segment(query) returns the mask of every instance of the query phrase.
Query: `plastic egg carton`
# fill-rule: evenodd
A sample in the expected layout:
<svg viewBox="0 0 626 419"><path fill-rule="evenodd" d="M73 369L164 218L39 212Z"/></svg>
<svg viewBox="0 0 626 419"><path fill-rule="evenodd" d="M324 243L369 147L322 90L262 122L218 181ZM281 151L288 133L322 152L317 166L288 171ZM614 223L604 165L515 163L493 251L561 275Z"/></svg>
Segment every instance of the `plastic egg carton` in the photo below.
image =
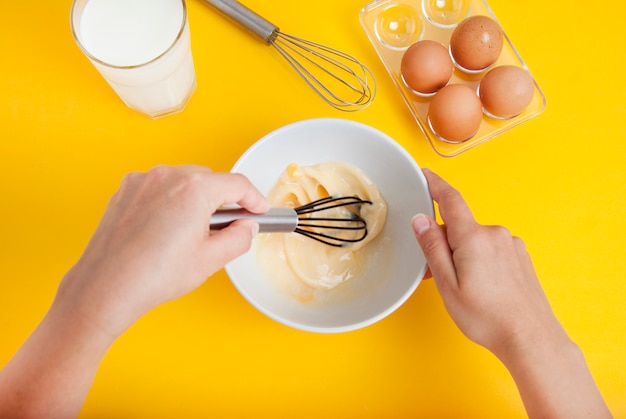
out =
<svg viewBox="0 0 626 419"><path fill-rule="evenodd" d="M542 112L546 104L545 96L534 79L534 94L530 103L521 114L511 119L501 120L484 115L478 132L468 140L461 142L450 142L439 138L430 128L427 117L429 105L432 98L417 94L404 84L400 72L400 68L402 57L407 48L416 42L427 39L437 41L448 48L451 35L457 25L467 17L478 15L488 16L499 25L503 35L503 49L498 59L491 68L502 65L513 65L528 71L527 67L513 46L487 3L481 0L377 0L366 5L361 9L360 16L361 25L422 131L435 151L440 155L446 157L455 156L504 132L536 116ZM464 84L476 90L480 81L487 71L471 74L462 71L455 67L450 83Z"/></svg>

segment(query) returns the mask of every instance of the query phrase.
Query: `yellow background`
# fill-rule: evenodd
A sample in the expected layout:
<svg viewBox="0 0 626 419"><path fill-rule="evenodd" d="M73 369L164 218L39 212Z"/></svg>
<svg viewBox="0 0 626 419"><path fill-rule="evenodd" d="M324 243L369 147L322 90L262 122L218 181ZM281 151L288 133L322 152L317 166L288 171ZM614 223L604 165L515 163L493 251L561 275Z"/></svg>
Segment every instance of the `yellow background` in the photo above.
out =
<svg viewBox="0 0 626 419"><path fill-rule="evenodd" d="M626 161L626 85L623 80L626 43L618 0L599 3L490 0L491 7L543 90L549 105L539 117L450 160L436 155L419 130L361 28L357 17L366 0L320 0L313 2L247 0L243 3L291 33L334 46L360 57L378 77L378 96L370 108L350 115L333 110L314 96L274 51L197 0L188 1L198 88L184 112L155 122L126 108L75 45L69 30L70 1L1 1L0 6L0 275L0 365L4 365L45 314L63 274L79 256L123 174L162 164L196 163L226 172L249 145L265 134L290 122L317 117L341 117L363 122L384 131L406 148L421 166L433 168L463 192L480 222L505 225L526 241L545 290L559 319L583 350L600 389L616 417L626 417L626 309L625 205ZM265 317L241 298L222 270L190 295L150 312L117 341L104 360L82 412L82 417L256 417L337 417L514 418L526 415L510 375L490 353L465 339L448 317L432 281L424 282L404 305L384 320L365 329L345 334L321 335L292 330Z"/></svg>

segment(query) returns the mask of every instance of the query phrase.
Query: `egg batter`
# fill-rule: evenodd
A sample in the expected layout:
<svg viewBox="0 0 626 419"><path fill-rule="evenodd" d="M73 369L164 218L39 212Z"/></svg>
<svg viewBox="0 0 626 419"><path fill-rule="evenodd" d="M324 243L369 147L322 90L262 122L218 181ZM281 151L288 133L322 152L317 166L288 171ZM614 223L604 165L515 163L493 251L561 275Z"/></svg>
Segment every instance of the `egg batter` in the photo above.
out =
<svg viewBox="0 0 626 419"><path fill-rule="evenodd" d="M387 205L375 184L358 167L342 162L333 162L309 166L289 165L266 197L272 206L294 208L328 196L357 196L361 199L371 201L372 205L363 205L356 209L348 207L338 208L325 212L324 216L335 218L343 218L349 216L348 211L358 211L358 215L367 222L368 234L362 241L342 247L332 247L295 233L279 234L260 234L257 241L257 258L261 267L273 281L299 301L311 301L318 290L330 290L358 276L366 264L367 258L367 247L381 232L386 221Z"/></svg>

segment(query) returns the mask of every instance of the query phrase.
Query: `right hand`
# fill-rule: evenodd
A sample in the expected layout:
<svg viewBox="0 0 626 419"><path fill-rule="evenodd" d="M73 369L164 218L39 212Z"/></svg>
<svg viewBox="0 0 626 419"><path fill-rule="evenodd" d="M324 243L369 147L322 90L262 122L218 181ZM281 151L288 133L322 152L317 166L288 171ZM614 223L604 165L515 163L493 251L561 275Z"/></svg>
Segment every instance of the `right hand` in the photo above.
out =
<svg viewBox="0 0 626 419"><path fill-rule="evenodd" d="M485 347L497 356L508 369L516 383L529 418L608 418L612 417L591 375L581 350L567 335L554 314L540 285L531 260L522 241L501 226L484 226L477 223L460 193L431 171L424 169L432 197L437 202L444 225L440 226L431 217L421 214L415 215L412 225L447 310L462 332L471 340Z"/></svg>
<svg viewBox="0 0 626 419"><path fill-rule="evenodd" d="M461 194L432 171L425 169L424 173L427 179L432 197L437 202L444 225L440 226L429 216L420 213L413 220L413 228L447 310L462 332L471 340L485 347L501 358L511 351L516 351L546 337L568 339L553 312L537 278L531 259L522 240L513 236L506 228L499 226L484 226L477 223Z"/></svg>

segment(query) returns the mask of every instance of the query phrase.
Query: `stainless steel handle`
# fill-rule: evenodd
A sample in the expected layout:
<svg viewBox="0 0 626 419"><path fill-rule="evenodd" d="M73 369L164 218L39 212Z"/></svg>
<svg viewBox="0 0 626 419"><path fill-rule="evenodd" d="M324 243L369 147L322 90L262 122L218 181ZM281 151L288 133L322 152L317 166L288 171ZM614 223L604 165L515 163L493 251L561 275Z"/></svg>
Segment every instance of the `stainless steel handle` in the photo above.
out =
<svg viewBox="0 0 626 419"><path fill-rule="evenodd" d="M236 209L221 209L216 211L211 217L211 221L210 230L221 230L236 220L241 219L253 219L258 223L260 228L259 232L265 233L286 232L294 232L298 223L298 216L294 208L272 208L264 214L255 214L239 208Z"/></svg>
<svg viewBox="0 0 626 419"><path fill-rule="evenodd" d="M275 38L278 30L278 27L265 19L242 4L235 0L204 0L208 3L243 26L262 39L268 44Z"/></svg>

